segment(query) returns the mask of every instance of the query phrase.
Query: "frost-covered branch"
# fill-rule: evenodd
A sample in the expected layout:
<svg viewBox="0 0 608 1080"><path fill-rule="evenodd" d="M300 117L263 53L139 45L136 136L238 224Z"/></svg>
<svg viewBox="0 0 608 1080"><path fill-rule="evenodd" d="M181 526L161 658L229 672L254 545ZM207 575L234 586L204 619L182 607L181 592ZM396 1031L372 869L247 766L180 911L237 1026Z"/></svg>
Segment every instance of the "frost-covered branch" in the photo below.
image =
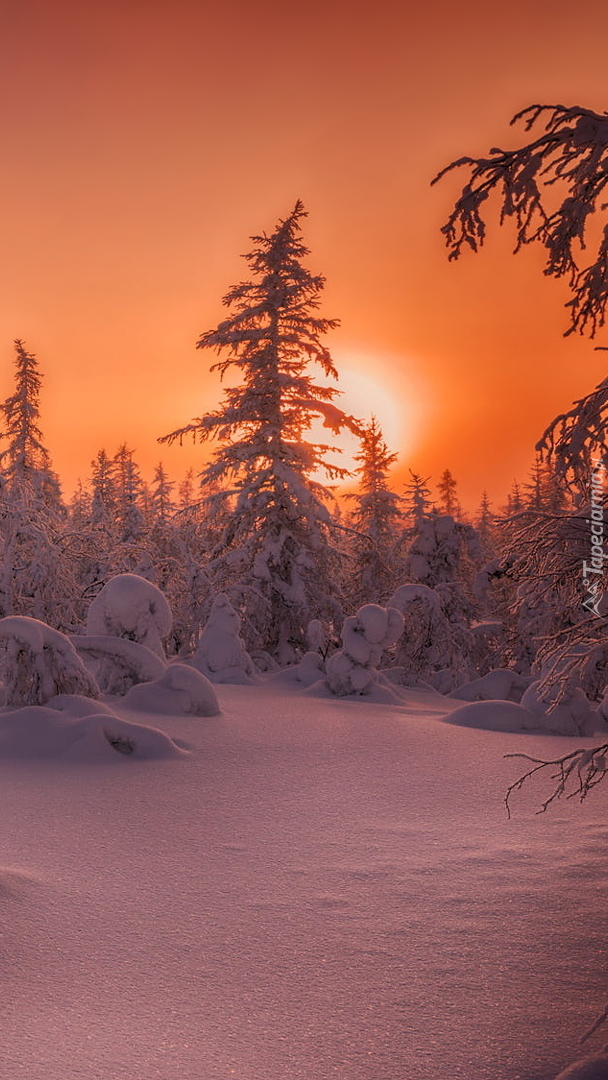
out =
<svg viewBox="0 0 608 1080"><path fill-rule="evenodd" d="M608 377L591 392L575 402L570 410L554 419L544 432L536 447L541 454L547 452L557 474L571 486L574 482L582 491L589 489L589 479L596 458L608 456L608 444L606 440L606 432L608 425Z"/></svg>
<svg viewBox="0 0 608 1080"><path fill-rule="evenodd" d="M511 124L522 121L527 133L541 120L545 120L543 133L520 148L512 151L492 147L487 157L462 157L451 163L434 178L433 184L458 167L469 170L469 177L446 224L442 227L451 260L457 259L465 246L476 252L484 243L487 228L481 208L491 194L497 191L501 206L500 223L511 217L515 226L516 252L526 245L538 241L547 253L545 273L556 278L567 277L572 296L569 302L571 325L567 332L589 333L591 337L604 325L608 295L608 224L604 229L593 259L587 266L580 267L579 260L588 242L588 223L593 214L606 211L605 191L608 180L608 114L573 106L535 104L521 111L512 119Z"/></svg>

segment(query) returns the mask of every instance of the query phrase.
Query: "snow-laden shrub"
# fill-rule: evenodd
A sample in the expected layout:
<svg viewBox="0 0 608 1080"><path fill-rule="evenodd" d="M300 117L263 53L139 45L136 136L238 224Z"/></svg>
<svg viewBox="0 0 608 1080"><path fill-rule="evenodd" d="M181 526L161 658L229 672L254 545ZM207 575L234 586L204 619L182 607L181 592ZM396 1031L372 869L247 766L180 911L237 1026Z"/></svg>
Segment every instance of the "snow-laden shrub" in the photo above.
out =
<svg viewBox="0 0 608 1080"><path fill-rule="evenodd" d="M347 618L344 622L341 633L342 647L326 661L327 684L334 695L367 694L378 679L378 668L383 652L395 644L403 630L403 620L399 611L394 607L384 608L370 603L359 609L356 615Z"/></svg>
<svg viewBox="0 0 608 1080"><path fill-rule="evenodd" d="M299 663L295 666L294 670L298 681L307 687L312 685L324 679L326 674L324 661L319 652L308 651L302 658Z"/></svg>
<svg viewBox="0 0 608 1080"><path fill-rule="evenodd" d="M172 615L167 601L162 592L150 582L135 574L119 574L109 580L91 604L87 615L86 634L90 637L102 637L109 636L126 639L141 644L163 658L165 654L163 640L169 637L172 626Z"/></svg>
<svg viewBox="0 0 608 1080"><path fill-rule="evenodd" d="M2 647L0 658L0 668L6 689L6 705L42 705L58 694L74 694L98 699L100 691L96 681L80 659L73 645L66 636L35 619L22 616L10 616L0 620L0 643Z"/></svg>
<svg viewBox="0 0 608 1080"><path fill-rule="evenodd" d="M313 619L308 624L306 632L306 643L308 652L317 653L324 658L327 653L329 645L329 635L326 627L320 619Z"/></svg>
<svg viewBox="0 0 608 1080"><path fill-rule="evenodd" d="M465 563L479 562L483 556L477 532L472 526L456 522L452 515L431 515L419 523L418 531L411 544L406 557L405 572L412 578L434 588L440 583L454 582L460 579Z"/></svg>
<svg viewBox="0 0 608 1080"><path fill-rule="evenodd" d="M421 583L402 584L388 601L388 607L397 609L403 617L403 628L395 654L395 664L404 669L410 681L427 681L432 673L452 666L454 651L449 623L441 608L439 597L434 590Z"/></svg>
<svg viewBox="0 0 608 1080"><path fill-rule="evenodd" d="M165 670L166 664L156 653L145 646L129 639L110 636L94 636L76 635L71 638L74 646L94 667L96 680L104 693L123 695L134 685L160 678Z"/></svg>
<svg viewBox="0 0 608 1080"><path fill-rule="evenodd" d="M207 622L202 632L197 650L191 661L192 665L213 683L247 684L252 682L256 674L255 667L240 635L241 620L225 593L219 593L214 600Z"/></svg>
<svg viewBox="0 0 608 1080"><path fill-rule="evenodd" d="M583 690L577 686L572 686L562 691L559 702L555 704L557 690L549 693L541 691L538 680L530 685L522 696L521 704L537 716L539 729L552 734L570 736L583 736L592 735L594 730L594 719L591 705Z"/></svg>
<svg viewBox="0 0 608 1080"><path fill-rule="evenodd" d="M202 716L213 716L219 714L220 710L216 694L209 680L192 666L180 663L171 663L160 678L153 681L139 684L129 690L124 699L124 705L147 713L180 714Z"/></svg>
<svg viewBox="0 0 608 1080"><path fill-rule="evenodd" d="M473 623L468 630L468 642L467 655L472 666L479 676L484 676L495 670L505 670L504 666L507 640L505 626L502 621L486 619L480 622Z"/></svg>

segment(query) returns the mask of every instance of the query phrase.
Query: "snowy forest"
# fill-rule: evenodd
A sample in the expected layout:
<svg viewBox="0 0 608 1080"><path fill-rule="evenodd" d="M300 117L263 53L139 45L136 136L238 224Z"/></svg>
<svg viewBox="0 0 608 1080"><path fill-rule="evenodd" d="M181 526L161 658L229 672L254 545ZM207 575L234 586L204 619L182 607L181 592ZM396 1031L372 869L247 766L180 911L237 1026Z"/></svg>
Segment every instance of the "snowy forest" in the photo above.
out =
<svg viewBox="0 0 608 1080"><path fill-rule="evenodd" d="M40 363L22 340L15 341L14 393L3 402L0 614L39 620L64 635L80 637L116 575L140 578L143 597L161 592L172 615L158 631L158 644L168 657L196 664L213 682L250 681L289 666L303 686L322 680L335 695L366 694L381 687L397 701L399 687L424 686L468 700L497 699L524 703L533 728L568 735L586 735L608 707L602 700L608 679L608 654L604 641L604 605L592 521L603 521L603 387L582 400L544 432L528 477L514 481L507 505L494 510L486 491L475 513L463 512L449 467L435 482L414 472L402 491L392 490L390 473L398 455L387 446L377 419L351 417L339 409L339 376L322 337L338 323L319 314L324 279L308 270L302 227L306 211L300 202L270 235L253 236L249 280L233 286L224 299L228 318L199 339L196 347L217 353L216 370L238 374L218 409L159 439L160 443L190 438L214 441L213 457L198 476L191 469L179 485L169 479L161 461L147 484L126 441L113 452L101 448L67 506L42 435ZM345 427L360 439L353 474L331 460ZM306 441L312 422L319 417L328 433L325 445ZM125 623L116 634L138 642L137 633ZM335 381L329 386L315 379L316 370Z"/></svg>
<svg viewBox="0 0 608 1080"><path fill-rule="evenodd" d="M340 409L340 374L324 341L339 321L324 314L323 279L306 244L306 209L300 200L271 230L251 236L246 276L224 295L225 318L195 344L224 382L220 406L159 435L159 465L145 481L129 443L101 448L67 501L44 439L44 344L15 340L13 391L0 406L0 750L10 806L19 804L20 768L54 761L58 774L34 779L70 804L61 827L49 823L50 855L33 827L6 839L15 863L23 849L35 868L0 867L0 884L11 898L25 896L33 915L15 915L34 991L37 958L28 949L29 935L55 934L65 961L66 937L53 912L69 912L77 875L84 881L90 921L74 932L95 960L95 978L109 1014L94 1001L75 946L56 988L72 1009L71 968L85 997L94 1066L110 1052L114 1076L219 1079L229 1075L316 1080L427 1080L445 1074L463 1080L548 1080L572 1053L572 1026L586 1038L607 1018L608 1008L584 1035L601 1003L603 932L596 925L606 825L584 817L608 764L608 660L605 526L608 380L587 388L538 434L528 475L514 479L506 506L494 506L489 483L476 508L463 508L449 462L437 478L415 471L399 490L392 481L399 448L388 446L377 416L355 417ZM569 282L570 332L601 332L608 295L608 232L589 267L577 265L588 219L602 214L608 174L608 118L582 109L532 107L519 116L531 140L519 150L454 161L437 179L464 168L469 177L443 231L451 258L484 245L484 200L496 194L505 225L515 225L518 247L538 243L548 251L547 274ZM550 1001L557 1039L551 1056L530 1013L547 1011L547 984L563 980L574 1021L563 1034L558 1002ZM175 481L164 469L161 446L187 440L209 445L200 470ZM158 1037L143 1027L131 1040L125 1018L134 992L142 1017L160 1006L155 976L175 1005L157 1015ZM496 1010L501 997L502 1035L487 1020L481 1059L467 1045L450 1059L452 1039ZM599 1053L559 1074L565 1080L606 1080L608 1053ZM90 1077L98 1072L72 1071L49 1038L51 1076ZM343 431L358 438L353 471L338 463ZM134 1072L123 1072L115 1024L136 1059ZM517 832L509 816L516 801L535 821ZM201 997L208 1029L203 1050L194 1052ZM121 956L117 1007L109 941ZM538 968L518 993L528 959L538 947ZM554 903L553 866L565 871ZM516 773L500 771L508 754L517 757ZM351 1049L354 1014L363 1039ZM532 1054L535 1076L522 1071ZM222 993L235 1009L221 1012Z"/></svg>

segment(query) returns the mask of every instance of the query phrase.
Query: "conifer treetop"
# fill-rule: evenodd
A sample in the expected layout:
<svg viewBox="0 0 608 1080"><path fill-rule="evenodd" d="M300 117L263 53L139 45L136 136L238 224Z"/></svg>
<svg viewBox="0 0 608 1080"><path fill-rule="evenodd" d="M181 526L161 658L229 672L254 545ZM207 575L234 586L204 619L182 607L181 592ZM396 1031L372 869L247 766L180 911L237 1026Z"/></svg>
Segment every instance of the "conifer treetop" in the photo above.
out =
<svg viewBox="0 0 608 1080"><path fill-rule="evenodd" d="M20 339L14 341L15 349L15 391L0 406L5 422L3 437L9 441L9 445L0 455L8 477L23 480L32 470L50 470L50 457L42 441L43 437L39 424L39 402L42 380L36 355L26 350L24 342Z"/></svg>
<svg viewBox="0 0 608 1080"><path fill-rule="evenodd" d="M254 248L244 256L252 271L252 279L233 286L222 300L231 310L230 316L198 339L197 348L209 348L224 356L210 367L223 377L231 366L242 371L245 385L225 390L225 400L217 411L195 419L188 425L160 438L160 442L182 441L187 434L202 442L210 438L233 441L231 454L234 472L252 455L252 433L257 431L273 456L277 457L279 432L284 451L288 445L298 461L298 469L312 473L320 464L332 479L340 479L348 471L325 463L324 456L334 446L307 444L302 438L314 418L322 418L323 426L336 433L345 427L360 435L361 423L337 407L332 401L340 392L336 387L317 384L308 371L311 362L319 365L325 375L337 379L337 370L321 336L339 325L339 320L322 318L317 313L325 280L322 275L312 273L300 262L310 252L301 239L301 221L307 214L300 199L289 216L280 221L273 233L253 236Z"/></svg>

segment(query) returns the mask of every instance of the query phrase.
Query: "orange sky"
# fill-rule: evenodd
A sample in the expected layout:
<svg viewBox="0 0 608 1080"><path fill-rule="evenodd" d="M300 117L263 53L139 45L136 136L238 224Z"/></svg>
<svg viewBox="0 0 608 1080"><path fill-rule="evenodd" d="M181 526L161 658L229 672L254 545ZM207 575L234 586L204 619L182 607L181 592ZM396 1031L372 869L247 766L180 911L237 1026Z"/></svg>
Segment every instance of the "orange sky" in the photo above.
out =
<svg viewBox="0 0 608 1080"><path fill-rule="evenodd" d="M212 357L194 348L197 337L222 317L221 297L247 270L241 258L253 232L270 231L301 197L308 210L309 268L327 276L323 314L342 319L331 340L340 367L367 378L364 400L373 397L374 379L386 388L369 405L398 437L401 469L413 468L436 478L447 465L456 476L463 501L475 506L484 487L500 502L515 476L525 478L534 443L550 419L605 375L605 358L583 339L565 338L564 289L543 277L540 255L511 256L512 237L493 232L486 252L448 265L439 231L458 186L458 176L431 190L429 180L449 159L515 142L507 121L516 110L536 100L608 109L608 4L590 0L577 22L571 4L558 0L516 0L493 14L487 2L377 0L369 5L331 0L208 3L204 0L4 0L0 46L0 109L3 155L0 171L0 398L12 392L12 340L20 336L38 356L45 375L42 427L49 450L68 491L102 446L111 453L126 440L148 477L161 456L174 479L202 460L200 450L159 447L155 438L216 406L219 382L207 373Z"/></svg>

